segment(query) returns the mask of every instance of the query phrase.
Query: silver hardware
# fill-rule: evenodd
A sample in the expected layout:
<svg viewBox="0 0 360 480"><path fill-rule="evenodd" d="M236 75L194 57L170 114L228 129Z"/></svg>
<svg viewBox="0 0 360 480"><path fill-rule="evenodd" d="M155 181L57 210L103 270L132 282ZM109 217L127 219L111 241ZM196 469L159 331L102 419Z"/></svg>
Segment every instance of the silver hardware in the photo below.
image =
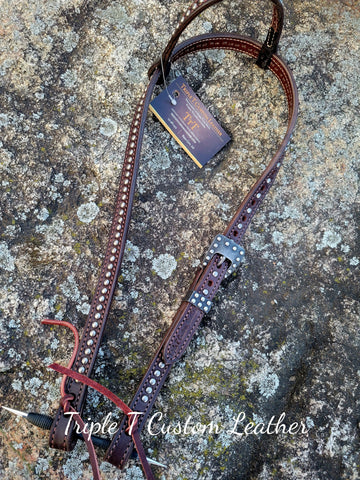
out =
<svg viewBox="0 0 360 480"><path fill-rule="evenodd" d="M219 261L218 268L223 263L225 259L231 261L232 271L229 270L224 274L226 279L232 272L238 268L241 262L244 258L244 249L233 240L223 235L218 234L214 240L205 256L204 266L206 266L208 262L208 257L212 257L213 255L218 254L222 256ZM215 278L220 274L215 270L212 274ZM238 224L237 228L241 229L243 224Z"/></svg>
<svg viewBox="0 0 360 480"><path fill-rule="evenodd" d="M149 382L151 386L152 385L155 385L156 384L156 380L153 378L151 378Z"/></svg>
<svg viewBox="0 0 360 480"><path fill-rule="evenodd" d="M210 309L212 305L212 301L208 300L203 296L199 299L199 294L197 292L193 291L189 298L186 300L190 303L194 305L200 309L201 310L207 313Z"/></svg>
<svg viewBox="0 0 360 480"><path fill-rule="evenodd" d="M162 373L158 370L155 370L154 375L157 377L159 377L161 374Z"/></svg>

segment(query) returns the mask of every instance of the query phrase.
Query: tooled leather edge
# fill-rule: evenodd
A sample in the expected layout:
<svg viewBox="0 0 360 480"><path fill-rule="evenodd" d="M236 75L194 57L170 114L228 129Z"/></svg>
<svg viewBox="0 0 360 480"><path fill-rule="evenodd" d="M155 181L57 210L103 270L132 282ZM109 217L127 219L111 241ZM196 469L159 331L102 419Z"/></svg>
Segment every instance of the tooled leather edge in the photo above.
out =
<svg viewBox="0 0 360 480"><path fill-rule="evenodd" d="M234 238L241 239L253 215L265 196L265 192L271 187L282 162L286 147L289 142L291 134L296 122L298 107L298 98L296 86L291 72L278 56L273 56L270 68L277 77L282 85L288 101L289 115L288 128L282 143L263 174L249 192L227 228L226 234ZM132 451L133 445L132 440L125 434L126 420L124 418L104 459L117 466L123 468ZM226 45L231 36L223 35L224 45L219 44L222 48L226 48L243 51L256 58L256 53L261 47L260 43L241 36L235 36L235 45ZM211 38L191 39L178 46L174 55L178 58L191 51L191 47L195 50L193 43L197 42L196 47L205 48L200 42L212 40L216 42L210 48L219 48L216 43L220 35L213 34ZM173 362L182 354L183 349L177 350L176 355L165 355L164 345L168 346L170 352L173 335L178 335L174 324L170 329L151 365L159 358L159 351L164 361ZM156 393L146 407L140 426L142 428L156 399ZM143 389L148 376L148 372L144 377L131 404L133 408ZM164 382L171 369L171 364L168 364L162 378ZM187 334L191 333L196 330L190 327L185 329ZM238 48L241 42L247 43L247 48ZM250 208L250 203L253 208L250 214L246 211ZM182 315L186 310L182 304ZM198 317L202 317L203 313L198 313ZM199 322L193 321L193 327ZM188 341L182 344L186 348ZM240 221L243 228L239 229ZM194 315L196 307L194 307Z"/></svg>

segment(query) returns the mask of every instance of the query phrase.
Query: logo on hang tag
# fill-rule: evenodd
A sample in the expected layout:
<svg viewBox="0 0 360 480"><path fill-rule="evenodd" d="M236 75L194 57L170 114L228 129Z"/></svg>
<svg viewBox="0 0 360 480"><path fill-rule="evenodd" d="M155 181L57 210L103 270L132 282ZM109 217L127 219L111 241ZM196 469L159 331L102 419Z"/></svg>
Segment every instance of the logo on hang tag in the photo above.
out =
<svg viewBox="0 0 360 480"><path fill-rule="evenodd" d="M197 96L182 76L178 76L168 87L167 90L162 91L151 103L149 108L186 152L196 164L201 168L232 139L229 136L214 118Z"/></svg>

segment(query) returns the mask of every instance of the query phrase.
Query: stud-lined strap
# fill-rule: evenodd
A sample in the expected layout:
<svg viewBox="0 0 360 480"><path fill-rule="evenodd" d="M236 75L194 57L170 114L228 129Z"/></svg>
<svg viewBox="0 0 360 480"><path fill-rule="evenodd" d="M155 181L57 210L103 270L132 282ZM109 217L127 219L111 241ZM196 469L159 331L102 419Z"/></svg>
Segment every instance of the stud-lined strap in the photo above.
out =
<svg viewBox="0 0 360 480"><path fill-rule="evenodd" d="M171 366L182 356L198 327L205 312L186 298L182 303L165 338L156 353L130 405L131 409L144 412L139 419L138 429L142 429L150 413L159 392L171 370ZM224 234L238 245L246 231L253 216L273 184L282 162L285 151L295 125L298 108L298 98L296 86L292 74L280 57L273 55L269 68L279 80L286 95L288 106L288 127L284 138L278 150L260 177L250 190L229 224ZM171 61L173 62L187 54L201 50L220 48L245 53L256 59L262 47L257 41L239 35L221 34L199 36L186 41L175 48ZM221 262L221 254L216 253L207 264L198 270L190 290L204 296L211 302L231 266L228 259ZM121 468L125 465L133 449L132 439L126 434L127 418L124 417L117 432L114 437L104 459ZM160 73L158 69L153 74L157 77Z"/></svg>

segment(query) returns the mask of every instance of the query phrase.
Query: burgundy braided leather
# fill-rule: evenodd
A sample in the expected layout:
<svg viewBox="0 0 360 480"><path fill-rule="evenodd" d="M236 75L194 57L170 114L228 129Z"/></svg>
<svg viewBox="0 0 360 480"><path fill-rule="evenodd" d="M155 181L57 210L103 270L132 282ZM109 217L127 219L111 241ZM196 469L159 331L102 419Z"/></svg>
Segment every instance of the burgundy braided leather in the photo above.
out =
<svg viewBox="0 0 360 480"><path fill-rule="evenodd" d="M280 81L288 101L288 127L284 138L277 152L241 204L224 233L230 239L239 244L246 231L253 216L266 196L276 177L296 122L298 103L297 89L292 74L281 58L275 54L283 23L283 12L281 0L271 0L274 4L274 11L270 37L264 45L250 38L234 34L207 34L192 38L176 46L177 39L186 26L202 11L220 0L204 0L195 3L180 22L162 57L167 66L190 53L210 49L223 49L243 53L257 60L257 64L263 68L268 68ZM74 364L72 368L82 376L90 377L104 330L121 265L130 219L141 147L147 112L154 88L162 74L159 61L150 68L150 82L136 108L130 130L115 208L115 212L104 260L90 311L79 346ZM182 303L165 338L159 347L130 405L130 410L143 412L137 423L137 436L143 427L160 390L170 372L172 364L181 357L191 340L204 314L202 310L185 299ZM231 264L226 258L219 266L221 255L216 253L205 267L199 268L190 289L202 296L206 290L206 298L210 301L214 298ZM127 415L125 415L104 459L122 469L133 450L134 438L128 434L129 424ZM49 442L52 447L70 451L75 446L74 421L68 426L68 419L61 404L51 428ZM68 378L65 386L66 392L73 395L71 406L81 415L86 397L86 386L89 382L76 382L74 378ZM64 434L68 428L68 435Z"/></svg>

